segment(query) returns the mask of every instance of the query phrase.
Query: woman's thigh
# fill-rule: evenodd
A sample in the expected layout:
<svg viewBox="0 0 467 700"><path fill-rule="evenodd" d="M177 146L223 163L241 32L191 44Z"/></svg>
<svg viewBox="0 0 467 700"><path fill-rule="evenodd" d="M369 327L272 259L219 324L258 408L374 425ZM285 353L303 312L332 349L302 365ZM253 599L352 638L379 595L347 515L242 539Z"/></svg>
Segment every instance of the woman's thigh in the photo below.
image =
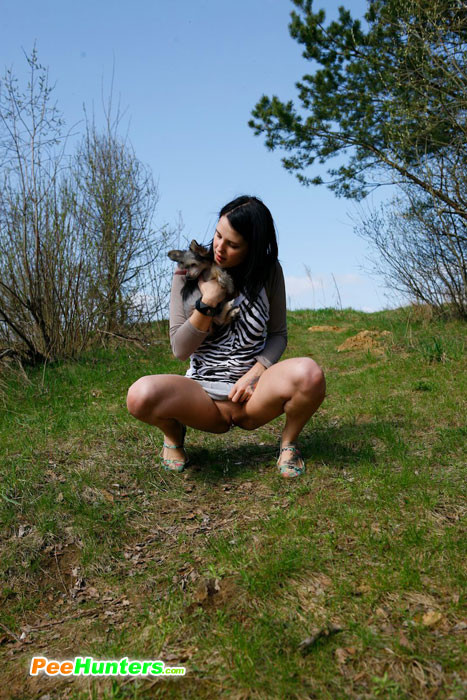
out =
<svg viewBox="0 0 467 700"><path fill-rule="evenodd" d="M233 412L233 420L235 424L246 429L253 429L269 422L283 413L285 404L294 396L297 391L305 391L312 397L314 391L319 392L323 390L324 378L322 370L314 360L305 357L287 359L273 365L263 373L251 398L246 403L240 404L241 409Z"/></svg>
<svg viewBox="0 0 467 700"><path fill-rule="evenodd" d="M219 411L216 404L198 383L192 379L184 376L164 374L144 376L137 380L130 388L128 392L127 403L128 409L132 415L141 420L150 424L157 425L157 420L175 419L195 429L217 433L225 432L229 429L231 421Z"/></svg>

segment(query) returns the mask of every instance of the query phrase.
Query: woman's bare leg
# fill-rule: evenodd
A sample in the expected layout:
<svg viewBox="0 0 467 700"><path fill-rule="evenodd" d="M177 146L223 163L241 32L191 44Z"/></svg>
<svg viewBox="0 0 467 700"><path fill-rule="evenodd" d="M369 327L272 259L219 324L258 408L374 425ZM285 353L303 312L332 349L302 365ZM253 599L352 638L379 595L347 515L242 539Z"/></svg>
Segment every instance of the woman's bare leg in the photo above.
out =
<svg viewBox="0 0 467 700"><path fill-rule="evenodd" d="M325 382L322 370L311 358L294 358L277 363L263 373L250 400L246 403L214 402L196 381L179 375L153 375L141 378L129 388L127 402L128 409L133 416L162 430L167 444L178 445L181 439L181 423L200 430L216 433L222 433L228 430L232 420L238 426L249 430L262 426L285 412L286 420L282 436L283 446L296 441L303 428L325 398ZM183 450L171 450L164 457L184 459ZM280 457L280 463L291 459L292 451L284 451Z"/></svg>
<svg viewBox="0 0 467 700"><path fill-rule="evenodd" d="M287 416L282 435L282 446L296 441L302 429L324 400L325 394L325 381L323 372L316 362L310 358L295 358L282 361L270 367L263 373L251 398L243 406L242 414L234 418L236 424L247 429L253 429L267 423L283 413ZM292 458L292 451L283 451L280 456L279 464Z"/></svg>
<svg viewBox="0 0 467 700"><path fill-rule="evenodd" d="M160 428L164 434L164 441L172 445L177 445L181 444L182 424L204 431L216 433L226 432L230 428L230 423L219 411L215 403L198 383L191 379L180 375L150 375L138 379L129 389L127 399L127 406L130 413L135 417L142 421ZM164 450L164 458L181 459L185 458L183 450L179 449Z"/></svg>

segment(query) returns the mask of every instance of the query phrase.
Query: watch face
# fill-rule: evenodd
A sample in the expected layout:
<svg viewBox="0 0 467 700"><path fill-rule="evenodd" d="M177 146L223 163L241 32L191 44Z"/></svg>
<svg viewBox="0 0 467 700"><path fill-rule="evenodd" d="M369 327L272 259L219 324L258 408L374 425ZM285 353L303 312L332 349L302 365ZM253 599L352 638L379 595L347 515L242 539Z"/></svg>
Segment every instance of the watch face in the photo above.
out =
<svg viewBox="0 0 467 700"><path fill-rule="evenodd" d="M195 304L195 308L202 314L206 316L215 316L215 315L217 311L217 307L215 308L209 306L203 302L202 302L200 298L199 298Z"/></svg>

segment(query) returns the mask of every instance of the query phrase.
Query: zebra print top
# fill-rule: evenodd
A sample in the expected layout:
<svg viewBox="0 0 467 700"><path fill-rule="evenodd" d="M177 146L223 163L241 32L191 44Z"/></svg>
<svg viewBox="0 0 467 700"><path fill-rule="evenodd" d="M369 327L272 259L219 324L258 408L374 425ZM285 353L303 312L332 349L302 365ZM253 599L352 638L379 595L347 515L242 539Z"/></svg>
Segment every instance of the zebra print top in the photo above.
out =
<svg viewBox="0 0 467 700"><path fill-rule="evenodd" d="M183 275L174 274L170 302L170 339L173 352L178 359L184 360L190 358L189 376L196 378L203 378L207 381L235 382L258 361L267 368L279 360L287 344L285 289L283 271L278 261L268 281L253 305L249 305L243 294L234 300L239 309L239 313L232 323L215 329L212 334L195 328L189 321L196 299L202 295L197 288L184 302L181 295L185 280Z"/></svg>
<svg viewBox="0 0 467 700"><path fill-rule="evenodd" d="M256 359L261 353L265 345L269 315L269 302L264 287L255 302L250 306L243 294L237 297L234 302L234 306L238 308L239 312L232 322L218 328L213 325L214 332L205 339L196 351L190 357L190 367L185 375L198 380L219 381L235 383L239 379L256 363Z"/></svg>

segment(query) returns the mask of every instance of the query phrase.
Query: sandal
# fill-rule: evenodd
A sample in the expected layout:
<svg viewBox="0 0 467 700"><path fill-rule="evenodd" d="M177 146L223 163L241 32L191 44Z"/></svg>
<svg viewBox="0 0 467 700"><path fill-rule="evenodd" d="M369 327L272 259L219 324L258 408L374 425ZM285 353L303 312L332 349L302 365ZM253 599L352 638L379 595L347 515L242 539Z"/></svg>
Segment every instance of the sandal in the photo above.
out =
<svg viewBox="0 0 467 700"><path fill-rule="evenodd" d="M162 467L167 471L179 473L183 471L189 462L189 459L186 457L184 461L180 459L171 459L163 457L163 448L174 449L184 449L184 443L186 432L186 426L182 424L182 430L181 445L169 445L164 441L160 456L161 460Z"/></svg>
<svg viewBox="0 0 467 700"><path fill-rule="evenodd" d="M291 478L303 475L305 471L305 463L298 447L295 443L290 443L285 446L281 446L279 452L279 458L283 451L287 450L291 450L293 454L292 458L282 464L277 463L281 476L287 478Z"/></svg>

